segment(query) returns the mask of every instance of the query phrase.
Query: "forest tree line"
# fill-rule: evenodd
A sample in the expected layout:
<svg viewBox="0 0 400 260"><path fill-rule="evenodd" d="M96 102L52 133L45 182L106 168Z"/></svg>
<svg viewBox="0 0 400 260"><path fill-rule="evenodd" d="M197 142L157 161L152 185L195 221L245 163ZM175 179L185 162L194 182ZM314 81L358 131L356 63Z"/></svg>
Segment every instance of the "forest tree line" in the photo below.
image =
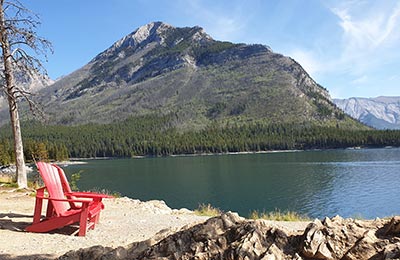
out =
<svg viewBox="0 0 400 260"><path fill-rule="evenodd" d="M400 130L351 130L334 127L324 127L316 125L280 124L266 125L268 124L228 125L221 126L216 123L200 131L179 131L169 124L169 117L141 116L110 124L90 124L75 126L47 125L32 121L23 123L24 152L27 161L34 159L55 160L59 161L72 158L113 157L152 156L164 156L178 154L218 153L281 150L328 149L354 147L371 147L400 146ZM5 125L0 131L0 164L7 164L13 161L13 156L10 130Z"/></svg>

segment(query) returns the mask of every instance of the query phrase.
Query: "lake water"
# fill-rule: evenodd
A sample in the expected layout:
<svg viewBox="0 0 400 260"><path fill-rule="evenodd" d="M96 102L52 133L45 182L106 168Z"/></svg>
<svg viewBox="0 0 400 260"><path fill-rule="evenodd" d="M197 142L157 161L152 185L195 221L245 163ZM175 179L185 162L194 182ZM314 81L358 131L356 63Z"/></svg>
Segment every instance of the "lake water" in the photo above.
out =
<svg viewBox="0 0 400 260"><path fill-rule="evenodd" d="M356 217L373 218L400 214L400 148L390 149L331 150L321 151L283 152L276 153L175 157L107 160L90 160L86 165L71 165L64 168L68 175L82 170L78 186L80 190L102 188L112 191L117 191L123 195L142 200L162 199L172 208L197 208L200 203L208 203L225 211L229 210L238 212L241 216L248 216L252 210L271 211L278 209L282 211L289 210L319 218L338 214L345 217Z"/></svg>

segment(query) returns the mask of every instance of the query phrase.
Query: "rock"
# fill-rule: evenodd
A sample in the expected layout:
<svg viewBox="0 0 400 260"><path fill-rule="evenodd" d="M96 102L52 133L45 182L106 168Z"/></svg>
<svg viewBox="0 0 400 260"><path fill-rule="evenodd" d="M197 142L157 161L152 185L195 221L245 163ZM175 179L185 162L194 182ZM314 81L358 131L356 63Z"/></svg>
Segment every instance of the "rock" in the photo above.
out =
<svg viewBox="0 0 400 260"><path fill-rule="evenodd" d="M145 207L147 207L149 211L151 211L155 213L156 214L170 214L172 213L172 209L168 207L164 201L160 200L153 200L145 202L144 203Z"/></svg>
<svg viewBox="0 0 400 260"><path fill-rule="evenodd" d="M127 251L126 249L122 247L119 247L101 256L100 260L109 260L126 259L128 256Z"/></svg>
<svg viewBox="0 0 400 260"><path fill-rule="evenodd" d="M375 235L375 230L368 230L360 240L356 242L356 244L347 252L343 258L345 260L369 259L377 255L380 250L377 250L376 246L377 238Z"/></svg>
<svg viewBox="0 0 400 260"><path fill-rule="evenodd" d="M110 258L102 258L104 257L108 257L113 250L113 249L109 247L98 246L94 246L89 248L84 249L80 249L76 251L70 251L57 259L60 260L79 260L90 259L94 260L107 259L112 259ZM123 258L111 258L114 259L125 259ZM126 254L125 257L126 259Z"/></svg>
<svg viewBox="0 0 400 260"><path fill-rule="evenodd" d="M205 260L209 259L246 260L258 259L263 260L302 260L318 259L331 260L341 259L345 260L366 259L400 259L400 238L396 236L397 232L397 219L387 220L363 221L342 218L338 216L331 218L325 218L322 222L317 219L310 223L303 233L287 229L282 229L270 222L263 220L249 220L242 218L235 213L229 212L197 225L185 227L179 230L166 229L161 231L150 239L132 244L127 248L120 247L115 249L100 246L70 252L59 258L63 260L70 259L156 259L192 259Z"/></svg>
<svg viewBox="0 0 400 260"><path fill-rule="evenodd" d="M314 234L321 228L322 224L318 219L311 223L309 224L306 229L305 234L303 249L303 254L307 257L313 257L316 253L318 249L320 242L317 237L319 236L317 235L314 239Z"/></svg>
<svg viewBox="0 0 400 260"><path fill-rule="evenodd" d="M16 173L16 167L15 165L12 165L8 166L0 166L0 175L5 175L3 176L10 175L15 175ZM33 168L29 166L25 166L25 169L27 173L29 173L33 171Z"/></svg>
<svg viewBox="0 0 400 260"><path fill-rule="evenodd" d="M385 245L394 243L392 241L382 238L377 237L377 233L383 233L380 231L383 220L369 221L362 221L350 219L345 219L338 216L331 219L327 218L322 222L316 220L308 226L304 233L302 247L301 251L302 255L308 258L319 259L342 259L346 260L367 259L381 259Z"/></svg>
<svg viewBox="0 0 400 260"><path fill-rule="evenodd" d="M182 231L165 238L158 243L139 254L133 256L138 259L236 259L240 260L249 259L290 259L290 255L284 253L286 244L288 244L288 237L284 232L267 225L262 221L249 221L240 217L235 213L228 212L218 217L212 218L204 223Z"/></svg>
<svg viewBox="0 0 400 260"><path fill-rule="evenodd" d="M400 216L397 216L392 218L385 231L385 235L394 235L400 237Z"/></svg>
<svg viewBox="0 0 400 260"><path fill-rule="evenodd" d="M383 252L383 259L387 260L391 260L400 259L400 243L395 243L397 244L391 244L387 245Z"/></svg>
<svg viewBox="0 0 400 260"><path fill-rule="evenodd" d="M273 244L268 249L266 253L261 259L262 260L283 260L284 258L284 254L277 246Z"/></svg>
<svg viewBox="0 0 400 260"><path fill-rule="evenodd" d="M16 167L15 165L12 165L8 166L0 166L0 181L9 183L17 181L16 180ZM33 171L32 167L26 166L25 167L26 173L30 173Z"/></svg>
<svg viewBox="0 0 400 260"><path fill-rule="evenodd" d="M172 213L177 215L184 214L194 214L194 212L186 208L180 208L182 209L177 210L179 209L174 209L173 208Z"/></svg>

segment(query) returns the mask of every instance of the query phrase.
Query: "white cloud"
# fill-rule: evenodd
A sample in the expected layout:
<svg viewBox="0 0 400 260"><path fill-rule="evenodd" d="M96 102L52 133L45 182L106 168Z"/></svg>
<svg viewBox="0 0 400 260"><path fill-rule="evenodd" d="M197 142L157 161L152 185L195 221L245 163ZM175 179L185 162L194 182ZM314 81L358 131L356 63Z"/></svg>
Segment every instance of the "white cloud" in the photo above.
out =
<svg viewBox="0 0 400 260"><path fill-rule="evenodd" d="M362 95L366 96L391 95L398 92L398 81L400 77L395 68L400 66L400 1L368 1L332 0L328 10L332 12L337 31L332 30L326 31L314 38L314 42L306 47L297 46L287 52L291 56L297 60L311 75L317 81L327 86L332 96L337 97L343 97L352 95L357 96ZM381 88L376 86L385 86L385 89Z"/></svg>
<svg viewBox="0 0 400 260"><path fill-rule="evenodd" d="M355 0L351 2L345 2L338 6L331 9L332 13L336 15L339 19L339 24L343 31L342 46L342 53L340 63L349 68L356 74L362 74L366 69L378 66L387 59L391 59L392 54L398 52L397 49L400 44L400 1L395 5L384 5L382 1L378 2L382 5L376 6L361 4Z"/></svg>

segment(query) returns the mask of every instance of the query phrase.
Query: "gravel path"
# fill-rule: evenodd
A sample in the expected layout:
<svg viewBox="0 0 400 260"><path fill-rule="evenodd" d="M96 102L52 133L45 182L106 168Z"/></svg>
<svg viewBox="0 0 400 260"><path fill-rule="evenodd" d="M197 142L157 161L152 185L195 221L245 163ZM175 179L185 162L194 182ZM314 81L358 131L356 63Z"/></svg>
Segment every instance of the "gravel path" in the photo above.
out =
<svg viewBox="0 0 400 260"><path fill-rule="evenodd" d="M27 193L0 191L0 259L52 259L65 253L70 250L75 250L96 245L100 245L112 247L127 246L133 242L145 240L153 236L158 232L165 229L178 229L189 224L191 225L205 221L208 217L202 217L194 215L191 211L183 209L179 210L172 210L162 201L154 201L144 202L127 198L107 199L104 202L105 206L100 219L100 223L96 226L95 230L90 230L85 237L80 237L68 235L75 230L68 227L50 234L28 233L23 231L25 227L31 223L34 206L34 198Z"/></svg>

